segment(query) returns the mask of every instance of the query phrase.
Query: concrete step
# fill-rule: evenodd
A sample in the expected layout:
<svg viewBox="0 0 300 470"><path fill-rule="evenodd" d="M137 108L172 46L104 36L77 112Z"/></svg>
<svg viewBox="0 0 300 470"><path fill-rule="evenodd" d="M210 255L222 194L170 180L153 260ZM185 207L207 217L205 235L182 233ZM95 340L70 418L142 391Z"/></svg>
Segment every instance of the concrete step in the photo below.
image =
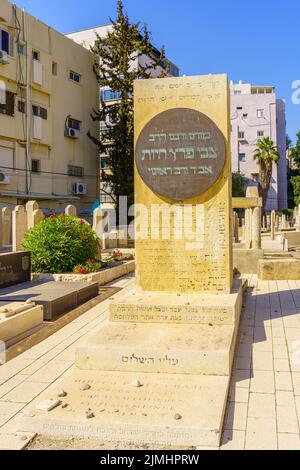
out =
<svg viewBox="0 0 300 470"><path fill-rule="evenodd" d="M218 375L230 375L234 352L237 329L234 325L174 325L115 323L111 323L100 329L98 334L88 339L85 345L78 348L76 352L76 366L83 370L130 371L154 373Z"/></svg>
<svg viewBox="0 0 300 470"><path fill-rule="evenodd" d="M242 303L243 291L243 287L241 279L235 279L232 292L228 294L221 293L185 294L179 295L166 293L162 294L158 293L139 293L134 291L130 292L119 301L113 301L110 305L110 320L113 322L151 323L178 324L223 324L233 325L237 322L239 317Z"/></svg>
<svg viewBox="0 0 300 470"><path fill-rule="evenodd" d="M40 395L38 399L24 410L18 426L19 430L28 432L32 431L42 435L89 438L95 438L102 442L112 441L132 443L137 445L166 446L219 446L221 436L229 385L229 377L175 375L163 374L139 374L128 372L118 372L76 371ZM35 406L45 400L57 398L61 389L67 392L67 396L58 407L49 412L40 411ZM88 420L85 413L90 409L94 417ZM86 383L90 386L89 390L81 390ZM133 386L138 379L141 387ZM63 408L64 403L69 405Z"/></svg>

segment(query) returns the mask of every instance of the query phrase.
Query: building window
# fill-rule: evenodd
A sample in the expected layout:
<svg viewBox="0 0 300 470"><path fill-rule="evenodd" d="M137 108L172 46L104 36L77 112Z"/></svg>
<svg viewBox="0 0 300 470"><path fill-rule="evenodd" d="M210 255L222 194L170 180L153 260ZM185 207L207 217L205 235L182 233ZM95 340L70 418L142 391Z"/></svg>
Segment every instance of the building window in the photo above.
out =
<svg viewBox="0 0 300 470"><path fill-rule="evenodd" d="M81 83L81 75L73 71L70 71L69 74L69 79L77 83Z"/></svg>
<svg viewBox="0 0 300 470"><path fill-rule="evenodd" d="M18 103L18 111L21 113L25 114L26 112L26 102L21 100L19 100Z"/></svg>
<svg viewBox="0 0 300 470"><path fill-rule="evenodd" d="M35 105L33 105L32 108L33 116L40 117L45 120L47 120L48 114L47 108L46 110L45 108Z"/></svg>
<svg viewBox="0 0 300 470"><path fill-rule="evenodd" d="M47 120L48 114L47 109L46 109L42 107L39 108L40 113L41 114L39 114L42 119Z"/></svg>
<svg viewBox="0 0 300 470"><path fill-rule="evenodd" d="M1 114L5 114L9 116L14 116L15 106L15 94L9 91L6 91L5 96L5 103L0 103L0 112Z"/></svg>
<svg viewBox="0 0 300 470"><path fill-rule="evenodd" d="M31 165L31 169L32 173L40 173L40 160L32 160Z"/></svg>
<svg viewBox="0 0 300 470"><path fill-rule="evenodd" d="M244 153L240 153L238 159L239 157L239 162L245 162L246 160L246 154Z"/></svg>
<svg viewBox="0 0 300 470"><path fill-rule="evenodd" d="M4 30L0 30L0 49L8 54L10 54L10 36L8 32Z"/></svg>
<svg viewBox="0 0 300 470"><path fill-rule="evenodd" d="M80 177L84 177L84 168L82 167L72 165L68 165L68 176Z"/></svg>
<svg viewBox="0 0 300 470"><path fill-rule="evenodd" d="M81 122L77 120L72 118L68 118L68 126L67 126L68 128L80 131L81 129Z"/></svg>
<svg viewBox="0 0 300 470"><path fill-rule="evenodd" d="M238 134L238 138L240 139L244 139L245 137L245 132L243 131L239 131Z"/></svg>
<svg viewBox="0 0 300 470"><path fill-rule="evenodd" d="M264 137L264 131L258 131L257 134L258 137L260 138Z"/></svg>
<svg viewBox="0 0 300 470"><path fill-rule="evenodd" d="M248 116L248 114L244 113L243 115L243 119L246 119Z"/></svg>
<svg viewBox="0 0 300 470"><path fill-rule="evenodd" d="M120 99L121 99L121 92L117 91L113 91L109 89L104 89L106 90L101 90L101 100L104 101L116 101Z"/></svg>
<svg viewBox="0 0 300 470"><path fill-rule="evenodd" d="M240 106L235 109L239 110L242 110L244 108Z"/></svg>
<svg viewBox="0 0 300 470"><path fill-rule="evenodd" d="M242 94L241 90L235 90L234 93L234 95L241 95Z"/></svg>
<svg viewBox="0 0 300 470"><path fill-rule="evenodd" d="M56 62L52 62L52 74L53 76L57 76L58 72L58 66Z"/></svg>
<svg viewBox="0 0 300 470"><path fill-rule="evenodd" d="M36 50L33 50L32 52L32 56L33 60L38 61L40 61L40 52Z"/></svg>
<svg viewBox="0 0 300 470"><path fill-rule="evenodd" d="M39 107L35 105L33 105L32 108L33 116L35 116L39 117Z"/></svg>
<svg viewBox="0 0 300 470"><path fill-rule="evenodd" d="M257 117L260 118L264 117L264 110L262 109L258 109L257 112Z"/></svg>
<svg viewBox="0 0 300 470"><path fill-rule="evenodd" d="M17 46L17 51L19 55L25 55L25 45L20 43L18 43Z"/></svg>

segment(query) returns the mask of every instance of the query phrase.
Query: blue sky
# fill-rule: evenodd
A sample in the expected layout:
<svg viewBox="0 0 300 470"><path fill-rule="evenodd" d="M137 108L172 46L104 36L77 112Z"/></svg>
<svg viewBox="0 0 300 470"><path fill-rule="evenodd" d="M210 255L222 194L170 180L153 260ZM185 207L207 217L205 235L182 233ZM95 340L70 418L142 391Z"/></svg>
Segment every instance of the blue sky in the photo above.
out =
<svg viewBox="0 0 300 470"><path fill-rule="evenodd" d="M168 57L180 67L182 74L191 75L214 73L228 73L230 79L247 81L257 85L276 85L278 98L285 98L287 106L287 130L293 140L300 129L300 105L292 104L292 82L300 80L299 35L300 0L286 0L282 3L271 0L254 0L243 3L239 0L124 0L125 7L132 21L146 22L152 34L153 43L157 46L165 45ZM69 32L108 23L110 17L115 17L116 0L46 0L16 0L17 6L24 7L27 11L61 32Z"/></svg>

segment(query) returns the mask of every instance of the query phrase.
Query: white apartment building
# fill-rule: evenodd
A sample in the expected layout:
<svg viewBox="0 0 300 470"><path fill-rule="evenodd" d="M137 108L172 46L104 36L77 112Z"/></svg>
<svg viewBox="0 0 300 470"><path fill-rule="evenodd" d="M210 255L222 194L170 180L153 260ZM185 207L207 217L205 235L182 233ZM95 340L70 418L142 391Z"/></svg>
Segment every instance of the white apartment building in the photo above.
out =
<svg viewBox="0 0 300 470"><path fill-rule="evenodd" d="M285 101L277 98L274 86L254 86L248 83L239 82L237 85L231 82L230 86L231 92L231 138L232 168L233 172L239 172L245 175L254 185L258 180L259 168L253 157L255 146L258 140L264 137L270 137L278 148L281 157L278 167L274 163L271 185L267 202L266 210L282 210L287 208L287 172L286 149L286 126Z"/></svg>

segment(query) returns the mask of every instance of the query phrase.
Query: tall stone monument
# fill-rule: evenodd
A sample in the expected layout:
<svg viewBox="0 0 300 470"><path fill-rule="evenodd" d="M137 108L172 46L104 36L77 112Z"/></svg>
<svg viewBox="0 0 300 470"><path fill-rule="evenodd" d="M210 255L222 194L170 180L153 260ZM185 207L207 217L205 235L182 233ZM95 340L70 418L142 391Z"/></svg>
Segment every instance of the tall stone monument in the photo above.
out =
<svg viewBox="0 0 300 470"><path fill-rule="evenodd" d="M216 446L220 443L242 300L242 282L233 279L232 256L232 230L229 93L226 74L210 76L140 80L135 83L135 118L136 278L135 287L119 300L112 300L110 307L110 322L85 344L77 350L76 373L59 386L68 391L68 410L57 408L48 416L35 410L35 419L27 420L32 429L48 433L94 436L106 440L126 441L153 446ZM88 407L92 418L86 424L83 417ZM88 383L91 390L86 394L83 386Z"/></svg>

